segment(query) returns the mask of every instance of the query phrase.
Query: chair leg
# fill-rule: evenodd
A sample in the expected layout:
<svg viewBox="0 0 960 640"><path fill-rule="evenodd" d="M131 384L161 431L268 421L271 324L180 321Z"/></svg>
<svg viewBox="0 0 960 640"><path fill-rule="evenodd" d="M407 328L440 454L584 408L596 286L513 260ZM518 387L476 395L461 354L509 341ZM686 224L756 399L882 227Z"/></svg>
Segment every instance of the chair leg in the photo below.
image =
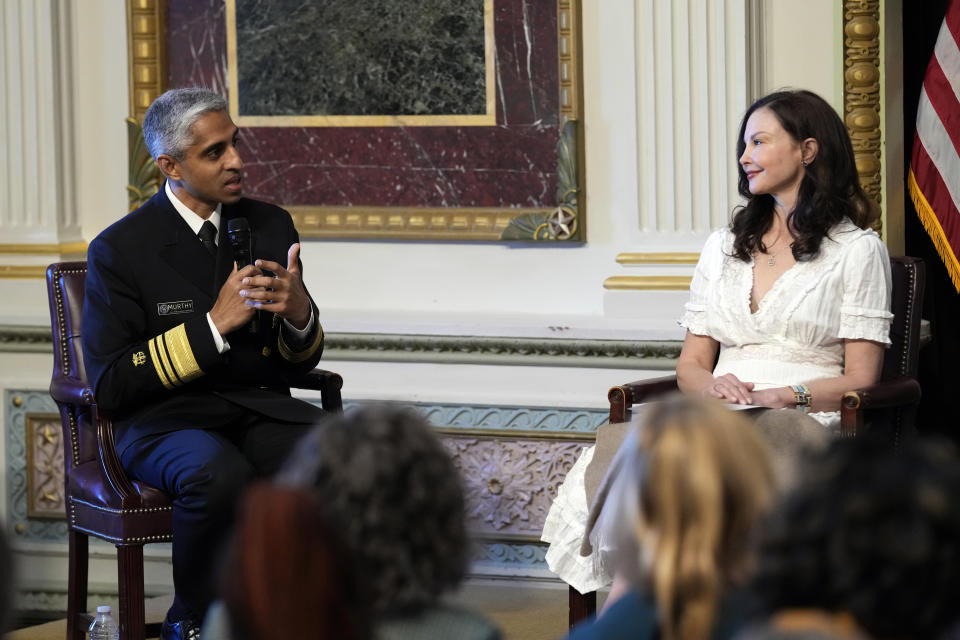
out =
<svg viewBox="0 0 960 640"><path fill-rule="evenodd" d="M582 594L570 585L569 590L569 626L572 627L577 623L591 616L596 612L597 600L597 592L591 592Z"/></svg>
<svg viewBox="0 0 960 640"><path fill-rule="evenodd" d="M143 556L143 545L117 546L118 562L119 609L118 613L119 635L120 640L143 640L145 636L144 577Z"/></svg>
<svg viewBox="0 0 960 640"><path fill-rule="evenodd" d="M68 536L68 586L67 609L67 623L66 636L67 640L82 640L86 637L85 630L80 621L87 608L88 554L88 536L78 531L70 530Z"/></svg>

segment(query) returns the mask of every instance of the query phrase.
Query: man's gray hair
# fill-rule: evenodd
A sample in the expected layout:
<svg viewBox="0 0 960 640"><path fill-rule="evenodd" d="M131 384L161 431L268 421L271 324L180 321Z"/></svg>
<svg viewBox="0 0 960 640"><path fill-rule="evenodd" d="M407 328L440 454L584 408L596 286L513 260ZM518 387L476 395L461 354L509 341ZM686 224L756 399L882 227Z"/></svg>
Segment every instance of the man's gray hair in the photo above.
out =
<svg viewBox="0 0 960 640"><path fill-rule="evenodd" d="M219 94L208 89L195 87L168 90L154 101L145 114L143 125L143 135L148 150L155 160L163 153L177 160L182 160L188 147L193 144L194 138L190 131L195 122L203 115L210 112L227 111L228 107L226 100Z"/></svg>

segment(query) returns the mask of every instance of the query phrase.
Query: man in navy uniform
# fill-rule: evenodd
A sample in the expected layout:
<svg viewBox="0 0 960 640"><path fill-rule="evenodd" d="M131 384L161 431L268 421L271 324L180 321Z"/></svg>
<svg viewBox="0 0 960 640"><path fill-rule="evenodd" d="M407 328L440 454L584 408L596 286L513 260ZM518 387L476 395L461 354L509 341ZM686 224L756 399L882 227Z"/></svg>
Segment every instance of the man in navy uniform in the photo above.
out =
<svg viewBox="0 0 960 640"><path fill-rule="evenodd" d="M212 597L216 552L231 524L235 502L244 484L254 477L272 474L301 435L322 415L319 408L291 397L289 379L312 369L320 359L324 339L317 308L302 283L298 236L289 213L275 206L243 197L242 163L237 147L238 133L222 96L204 89L178 89L165 92L146 112L143 128L146 145L166 179L165 187L141 207L107 228L90 244L82 328L85 365L99 406L113 417L116 444L125 470L134 478L165 490L173 499L173 566L175 597L161 631L162 639L198 637L199 624ZM237 270L227 234L229 221L245 217L251 233L255 263Z"/></svg>

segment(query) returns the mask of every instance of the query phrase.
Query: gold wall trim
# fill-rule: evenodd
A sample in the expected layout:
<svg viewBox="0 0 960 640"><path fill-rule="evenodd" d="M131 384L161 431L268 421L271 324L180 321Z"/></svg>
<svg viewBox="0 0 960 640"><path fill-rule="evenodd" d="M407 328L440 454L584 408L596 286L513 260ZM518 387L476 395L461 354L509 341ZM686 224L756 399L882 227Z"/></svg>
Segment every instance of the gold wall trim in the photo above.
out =
<svg viewBox="0 0 960 640"><path fill-rule="evenodd" d="M844 72L843 117L850 134L861 184L869 198L883 211L882 192L883 143L884 139L881 116L881 101L880 40L881 36L880 13L880 0L843 0L843 64Z"/></svg>
<svg viewBox="0 0 960 640"><path fill-rule="evenodd" d="M38 265L34 266L14 265L0 265L0 278L5 279L44 279L46 272L46 266Z"/></svg>
<svg viewBox="0 0 960 640"><path fill-rule="evenodd" d="M701 255L697 252L625 252L617 255L616 260L617 263L626 265L637 264L697 264Z"/></svg>
<svg viewBox="0 0 960 640"><path fill-rule="evenodd" d="M53 244L0 244L0 254L15 255L56 254L58 255L82 253L85 254L88 246L86 242L77 242Z"/></svg>
<svg viewBox="0 0 960 640"><path fill-rule="evenodd" d="M129 97L129 114L141 123L144 115L151 102L165 90L167 78L166 61L166 0L127 0L128 77Z"/></svg>
<svg viewBox="0 0 960 640"><path fill-rule="evenodd" d="M668 291L673 290L684 291L689 289L692 276L611 276L604 281L603 288L611 290L637 290Z"/></svg>
<svg viewBox="0 0 960 640"><path fill-rule="evenodd" d="M286 127L290 126L341 127L464 126L496 126L496 68L495 53L493 0L484 0L483 5L484 14L485 114L405 115L308 115L286 116L244 116L239 113L239 104L237 52L236 0L226 0L225 9L229 106L231 116L238 126Z"/></svg>
<svg viewBox="0 0 960 640"><path fill-rule="evenodd" d="M301 237L310 238L377 238L459 240L500 240L503 232L514 218L522 214L537 214L546 215L552 213L550 209L448 208L346 207L287 206Z"/></svg>

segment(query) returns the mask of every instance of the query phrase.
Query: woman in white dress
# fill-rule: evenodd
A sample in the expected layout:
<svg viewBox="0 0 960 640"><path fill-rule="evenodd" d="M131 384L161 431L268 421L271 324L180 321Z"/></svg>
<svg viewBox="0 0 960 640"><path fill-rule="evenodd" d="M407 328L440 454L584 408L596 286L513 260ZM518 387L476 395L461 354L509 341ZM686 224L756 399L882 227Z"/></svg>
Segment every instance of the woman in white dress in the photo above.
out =
<svg viewBox="0 0 960 640"><path fill-rule="evenodd" d="M712 397L731 403L808 412L829 430L838 428L841 394L878 381L885 347L889 345L891 281L888 254L878 235L869 228L876 215L859 183L851 142L841 119L825 100L808 91L782 91L760 98L744 114L737 145L740 193L747 203L736 211L730 226L713 233L706 242L692 280L690 295L679 323L688 329L676 369L680 391ZM542 539L552 544L546 555L549 567L583 593L610 583L610 568L579 553L588 514L583 478L594 454L589 447L571 471L547 517Z"/></svg>

